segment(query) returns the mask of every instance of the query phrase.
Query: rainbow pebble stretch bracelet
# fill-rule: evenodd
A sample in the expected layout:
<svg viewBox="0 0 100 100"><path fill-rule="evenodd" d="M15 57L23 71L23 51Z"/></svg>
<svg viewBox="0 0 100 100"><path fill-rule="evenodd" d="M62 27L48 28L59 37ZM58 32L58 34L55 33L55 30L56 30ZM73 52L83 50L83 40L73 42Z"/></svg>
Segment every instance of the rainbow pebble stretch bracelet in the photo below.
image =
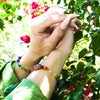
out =
<svg viewBox="0 0 100 100"><path fill-rule="evenodd" d="M21 68L21 70L23 70L28 73L32 72L30 71L29 71L23 67L22 68L20 63L19 63L21 58L23 57L19 56L17 60L17 66Z"/></svg>
<svg viewBox="0 0 100 100"><path fill-rule="evenodd" d="M34 71L36 71L42 69L46 71L46 70L52 74L56 79L57 80L61 79L60 78L57 74L49 70L50 69L46 66L40 65L42 64L37 64L31 67L31 71L26 70L24 67L22 67L20 63L19 63L21 58L23 57L19 56L17 60L17 65L20 69L21 67L21 70L23 70L28 73L30 73Z"/></svg>

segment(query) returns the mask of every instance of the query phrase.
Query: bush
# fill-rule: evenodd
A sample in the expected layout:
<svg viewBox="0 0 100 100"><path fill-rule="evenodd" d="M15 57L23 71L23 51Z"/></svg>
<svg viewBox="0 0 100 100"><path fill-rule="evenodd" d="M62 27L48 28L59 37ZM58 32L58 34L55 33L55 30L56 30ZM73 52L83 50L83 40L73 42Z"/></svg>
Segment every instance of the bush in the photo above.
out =
<svg viewBox="0 0 100 100"><path fill-rule="evenodd" d="M56 88L53 94L51 99L54 100L86 100L84 99L99 100L100 98L100 71L99 67L100 61L96 58L99 58L100 56L100 8L100 4L99 0L96 1L92 0L85 0L87 1L81 0L63 0L64 2L62 7L66 9L64 13L66 14L73 13L78 14L80 15L79 19L81 20L82 24L82 31L76 33L74 37L75 37L74 42L74 48L72 53L68 59L67 59L60 76L60 80L58 80ZM0 55L4 55L6 52L8 59L15 59L17 55L18 54L14 51L17 47L21 48L20 44L17 43L19 42L18 38L20 35L24 35L29 33L29 30L27 30L28 25L26 22L27 19L30 20L30 14L32 18L33 18L38 16L45 12L47 9L48 11L49 6L48 6L50 3L53 4L53 0L47 2L43 1L41 5L42 8L37 12L39 13L32 13L28 7L29 6L27 2L22 2L19 0L14 0L13 2L9 0L7 2L3 0L4 1L0 1L0 8L3 10L0 10L1 14L0 15L0 29L2 39L1 40L1 49L2 51ZM18 24L23 23L22 27L23 27L21 31L20 30L20 34L14 30L13 32L10 30L8 32L6 24L9 25L9 29L12 29L16 24L20 25ZM23 13L25 13L24 15L16 12L19 12L23 7ZM3 61L7 61L4 58L0 60L1 65ZM41 0L37 2L35 7L36 7L40 6L38 5ZM62 0L58 0L57 3L59 6ZM29 45L24 45L23 48L25 49ZM16 35L17 36L18 34L17 40L15 36ZM9 44L9 47L5 47L8 45ZM33 8L31 9L35 9L37 8ZM6 46L7 41L8 43ZM10 44L11 42L13 45Z"/></svg>

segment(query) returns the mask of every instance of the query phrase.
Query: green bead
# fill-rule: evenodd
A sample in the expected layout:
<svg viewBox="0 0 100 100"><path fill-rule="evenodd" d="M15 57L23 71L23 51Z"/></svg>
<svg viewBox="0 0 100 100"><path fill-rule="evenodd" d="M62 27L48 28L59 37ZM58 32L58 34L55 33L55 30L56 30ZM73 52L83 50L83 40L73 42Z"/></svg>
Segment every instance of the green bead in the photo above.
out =
<svg viewBox="0 0 100 100"><path fill-rule="evenodd" d="M21 68L21 64L20 63L17 64L19 68L20 66Z"/></svg>
<svg viewBox="0 0 100 100"><path fill-rule="evenodd" d="M25 68L21 67L22 70L25 70L23 69Z"/></svg>

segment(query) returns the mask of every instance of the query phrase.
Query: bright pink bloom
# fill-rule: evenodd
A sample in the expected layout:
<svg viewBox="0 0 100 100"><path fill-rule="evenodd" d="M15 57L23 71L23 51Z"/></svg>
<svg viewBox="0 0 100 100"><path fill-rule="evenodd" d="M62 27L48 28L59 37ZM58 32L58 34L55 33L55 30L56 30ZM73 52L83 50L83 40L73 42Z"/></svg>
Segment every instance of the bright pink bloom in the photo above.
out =
<svg viewBox="0 0 100 100"><path fill-rule="evenodd" d="M28 9L26 9L25 12L25 14L29 15L28 14Z"/></svg>
<svg viewBox="0 0 100 100"><path fill-rule="evenodd" d="M84 2L88 3L90 1L87 0Z"/></svg>
<svg viewBox="0 0 100 100"><path fill-rule="evenodd" d="M64 92L65 95L67 92L67 90L62 91Z"/></svg>
<svg viewBox="0 0 100 100"><path fill-rule="evenodd" d="M69 92L73 90L73 86L71 84L68 90Z"/></svg>
<svg viewBox="0 0 100 100"><path fill-rule="evenodd" d="M48 5L43 6L45 7L45 10L44 8L45 12L50 8Z"/></svg>
<svg viewBox="0 0 100 100"><path fill-rule="evenodd" d="M92 20L91 23L94 24L94 20Z"/></svg>
<svg viewBox="0 0 100 100"><path fill-rule="evenodd" d="M91 90L91 86L88 87L88 88L84 90L85 94L85 96L87 96L91 93L93 93L92 88Z"/></svg>
<svg viewBox="0 0 100 100"><path fill-rule="evenodd" d="M39 4L33 1L31 5L33 10L34 9L35 9L39 7Z"/></svg>
<svg viewBox="0 0 100 100"><path fill-rule="evenodd" d="M85 60L85 58L81 58L81 60Z"/></svg>
<svg viewBox="0 0 100 100"><path fill-rule="evenodd" d="M89 99L87 95L86 97L84 94L84 98L87 99Z"/></svg>
<svg viewBox="0 0 100 100"><path fill-rule="evenodd" d="M7 0L3 0L1 1L7 2Z"/></svg>
<svg viewBox="0 0 100 100"><path fill-rule="evenodd" d="M90 82L90 86L91 85L94 83Z"/></svg>
<svg viewBox="0 0 100 100"><path fill-rule="evenodd" d="M35 15L33 14L31 18L34 18L38 16L39 15Z"/></svg>
<svg viewBox="0 0 100 100"><path fill-rule="evenodd" d="M21 44L24 43L29 43L30 41L30 37L27 35L23 36L19 38L24 42L19 43Z"/></svg>
<svg viewBox="0 0 100 100"><path fill-rule="evenodd" d="M94 28L96 28L94 24L93 27Z"/></svg>

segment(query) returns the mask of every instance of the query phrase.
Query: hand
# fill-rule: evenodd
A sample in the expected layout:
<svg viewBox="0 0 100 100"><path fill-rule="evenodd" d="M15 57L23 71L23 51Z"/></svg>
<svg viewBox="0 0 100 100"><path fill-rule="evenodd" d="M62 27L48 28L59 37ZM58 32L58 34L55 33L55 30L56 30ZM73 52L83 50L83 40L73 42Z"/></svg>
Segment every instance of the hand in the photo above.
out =
<svg viewBox="0 0 100 100"><path fill-rule="evenodd" d="M64 30L65 31L68 25L73 18L75 18L75 14L70 14L70 18L67 14L60 14L56 11L52 11L50 10L48 11L43 15L34 19L33 20L33 25L31 27L31 39L30 48L29 48L32 54L40 55L38 56L41 57L48 55L52 50L56 48L56 46L57 46L64 35L65 34ZM53 24L59 24L58 26L59 27L57 27L52 30L52 25L55 25ZM60 23L65 20L66 19L65 23L64 21L65 26L60 24L59 23Z"/></svg>
<svg viewBox="0 0 100 100"><path fill-rule="evenodd" d="M47 57L43 62L41 62L42 65L47 66L48 66L48 67L51 71L52 72L57 73L55 74L59 75L62 69L62 65L63 67L65 60L66 62L66 59L70 54L72 50L73 46L74 29L75 28L70 28L68 27L64 30L64 34L65 34L61 41L53 51L51 52L50 53ZM32 81L39 86L39 87L44 95L45 95L49 100L54 90L56 84L56 80L54 76L54 74L53 76L50 72L43 70L37 70L39 71L34 71L26 78ZM52 28L56 29L60 27L62 24L63 23L67 20L65 19L64 21L56 25L53 25ZM67 27L69 25L68 23Z"/></svg>
<svg viewBox="0 0 100 100"><path fill-rule="evenodd" d="M79 28L78 30L74 28L75 27L71 28L67 28L65 32L65 35L62 39L62 40L56 48L57 49L54 49L42 63L42 65L47 66L48 66L51 71L57 73L55 74L59 75L62 69L62 67L64 64L68 56L71 54L73 46L74 36L74 32L75 34L74 30L78 31L79 30L81 30L81 25L80 21L77 20L79 19L73 19L78 22L78 25L77 25ZM57 25L56 27L58 27Z"/></svg>

